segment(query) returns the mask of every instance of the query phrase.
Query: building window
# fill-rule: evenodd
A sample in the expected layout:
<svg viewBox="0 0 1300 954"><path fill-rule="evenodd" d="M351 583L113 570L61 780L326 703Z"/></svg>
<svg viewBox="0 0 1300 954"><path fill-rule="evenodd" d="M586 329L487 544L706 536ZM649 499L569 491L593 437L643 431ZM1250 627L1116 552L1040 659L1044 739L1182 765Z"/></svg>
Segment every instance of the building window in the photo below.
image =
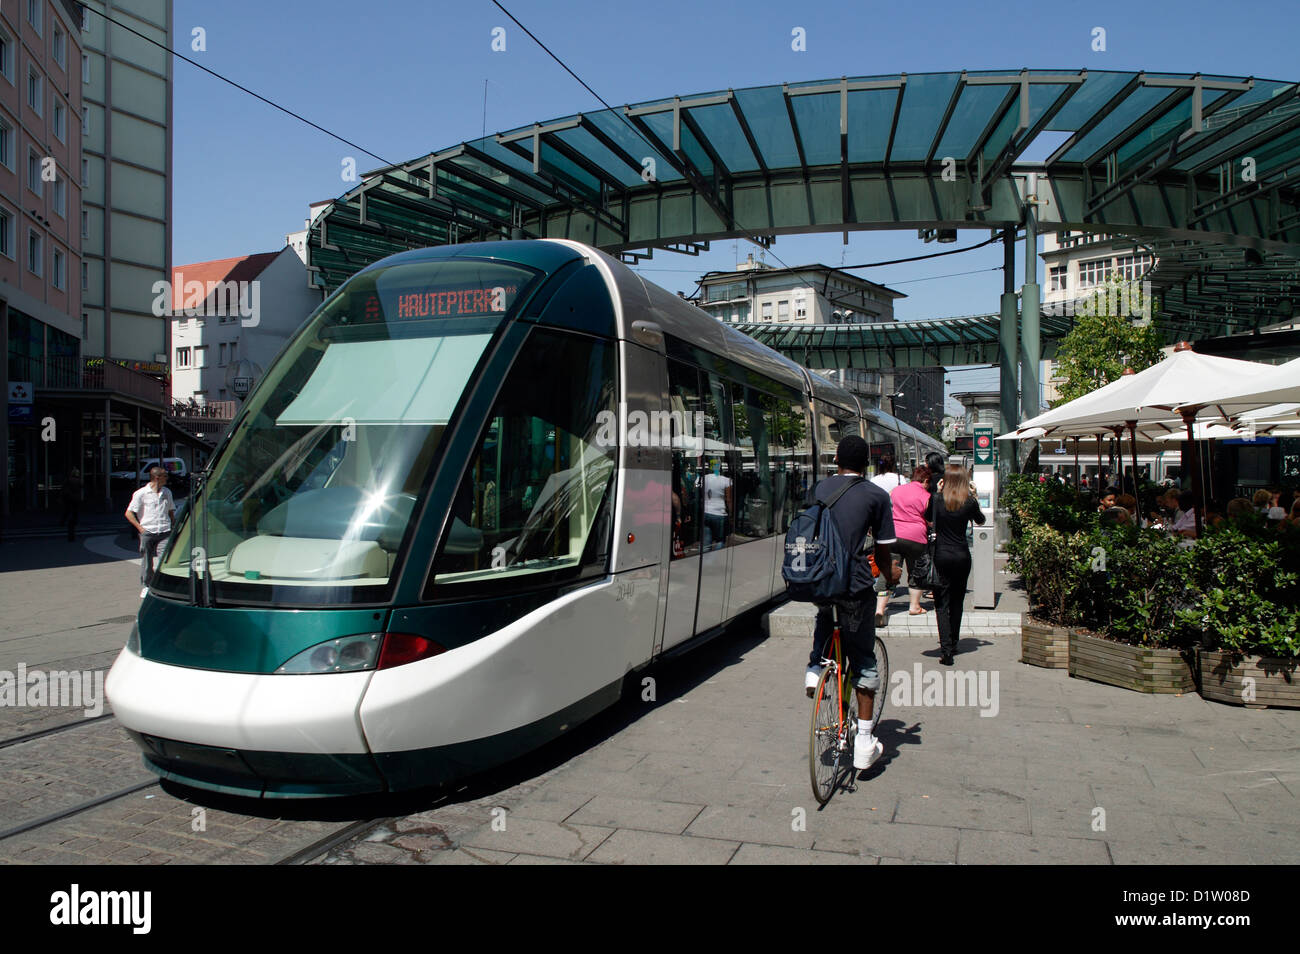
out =
<svg viewBox="0 0 1300 954"><path fill-rule="evenodd" d="M27 15L29 22L38 34L42 34L42 8L43 0L27 0Z"/></svg>
<svg viewBox="0 0 1300 954"><path fill-rule="evenodd" d="M28 181L29 189L37 195L43 195L43 186L41 176L41 157L33 150L29 150L28 177Z"/></svg>
<svg viewBox="0 0 1300 954"><path fill-rule="evenodd" d="M1119 276L1128 281L1134 281L1140 278L1150 266L1150 258L1146 255L1130 255L1116 258L1116 272Z"/></svg>
<svg viewBox="0 0 1300 954"><path fill-rule="evenodd" d="M789 300L780 300L777 304L777 321L789 321Z"/></svg>
<svg viewBox="0 0 1300 954"><path fill-rule="evenodd" d="M28 99L29 105L35 112L38 116L43 115L42 108L42 80L38 71L33 67L29 67L28 86Z"/></svg>
<svg viewBox="0 0 1300 954"><path fill-rule="evenodd" d="M0 30L0 72L11 84L13 80L13 65L15 57L15 47L12 40L6 32Z"/></svg>
<svg viewBox="0 0 1300 954"><path fill-rule="evenodd" d="M81 163L81 184L83 188L88 186L89 182L89 159L83 157Z"/></svg>
<svg viewBox="0 0 1300 954"><path fill-rule="evenodd" d="M799 319L805 319L807 316L806 299L797 299L795 305L796 317Z"/></svg>
<svg viewBox="0 0 1300 954"><path fill-rule="evenodd" d="M190 366L191 354L191 350L189 346L183 347L177 349L177 368L187 368Z"/></svg>
<svg viewBox="0 0 1300 954"><path fill-rule="evenodd" d="M60 142L66 142L66 106L60 101L56 100L54 104L53 119L54 134Z"/></svg>
<svg viewBox="0 0 1300 954"><path fill-rule="evenodd" d="M14 217L7 210L0 208L0 254L11 259L15 258L13 237Z"/></svg>
<svg viewBox="0 0 1300 954"><path fill-rule="evenodd" d="M772 318L772 301L764 301L761 305L761 317L763 322L770 322Z"/></svg>
<svg viewBox="0 0 1300 954"><path fill-rule="evenodd" d="M82 129L83 135L89 135L90 129L89 114L90 110L88 106L82 108Z"/></svg>
<svg viewBox="0 0 1300 954"><path fill-rule="evenodd" d="M82 32L87 32L89 28L88 11L86 6L84 3L79 5L79 13L80 17L79 22L79 27Z"/></svg>
<svg viewBox="0 0 1300 954"><path fill-rule="evenodd" d="M1057 266L1049 269L1049 292L1067 291L1067 266Z"/></svg>
<svg viewBox="0 0 1300 954"><path fill-rule="evenodd" d="M0 117L0 163L12 171L14 170L13 151L14 137L12 125Z"/></svg>
<svg viewBox="0 0 1300 954"><path fill-rule="evenodd" d="M88 313L83 312L82 317L82 327L81 336L83 340L88 340L88 335L89 317Z"/></svg>
<svg viewBox="0 0 1300 954"><path fill-rule="evenodd" d="M60 178L56 178L53 183L54 212L62 218L66 218L66 183L64 179Z"/></svg>
<svg viewBox="0 0 1300 954"><path fill-rule="evenodd" d="M65 257L63 252L59 248L54 248L52 258L52 270L51 281L54 287L61 290L65 289L66 285L65 278Z"/></svg>
<svg viewBox="0 0 1300 954"><path fill-rule="evenodd" d="M38 276L43 276L43 238L35 229L29 229L28 264L29 271Z"/></svg>
<svg viewBox="0 0 1300 954"><path fill-rule="evenodd" d="M90 57L89 53L82 52L82 82L87 85L91 82L90 75Z"/></svg>
<svg viewBox="0 0 1300 954"><path fill-rule="evenodd" d="M52 37L52 47L54 59L60 66L66 69L66 37L60 28L56 25L53 30Z"/></svg>
<svg viewBox="0 0 1300 954"><path fill-rule="evenodd" d="M80 266L81 274L81 286L83 291L89 289L89 280L88 263L83 261Z"/></svg>
<svg viewBox="0 0 1300 954"><path fill-rule="evenodd" d="M1109 279L1111 272L1111 260L1107 258L1079 263L1079 282L1080 288L1090 288L1103 284Z"/></svg>
<svg viewBox="0 0 1300 954"><path fill-rule="evenodd" d="M219 366L225 366L227 362L227 344L223 342L219 346Z"/></svg>
<svg viewBox="0 0 1300 954"><path fill-rule="evenodd" d="M208 366L206 353L208 346L204 345L194 346L194 368L203 368Z"/></svg>

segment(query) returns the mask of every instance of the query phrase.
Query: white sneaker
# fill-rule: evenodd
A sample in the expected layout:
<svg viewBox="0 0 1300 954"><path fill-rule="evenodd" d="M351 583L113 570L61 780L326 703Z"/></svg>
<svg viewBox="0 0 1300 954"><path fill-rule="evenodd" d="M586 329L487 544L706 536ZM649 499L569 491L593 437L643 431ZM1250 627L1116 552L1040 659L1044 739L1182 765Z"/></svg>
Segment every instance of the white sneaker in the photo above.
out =
<svg viewBox="0 0 1300 954"><path fill-rule="evenodd" d="M820 680L822 672L820 668L811 666L806 669L805 680L805 689L807 698L813 698L817 686Z"/></svg>
<svg viewBox="0 0 1300 954"><path fill-rule="evenodd" d="M883 745L875 736L859 732L856 737L854 749L854 769L859 770L870 768L883 752Z"/></svg>
<svg viewBox="0 0 1300 954"><path fill-rule="evenodd" d="M148 586L141 588L140 595L139 593L141 599L147 596L149 591Z"/></svg>

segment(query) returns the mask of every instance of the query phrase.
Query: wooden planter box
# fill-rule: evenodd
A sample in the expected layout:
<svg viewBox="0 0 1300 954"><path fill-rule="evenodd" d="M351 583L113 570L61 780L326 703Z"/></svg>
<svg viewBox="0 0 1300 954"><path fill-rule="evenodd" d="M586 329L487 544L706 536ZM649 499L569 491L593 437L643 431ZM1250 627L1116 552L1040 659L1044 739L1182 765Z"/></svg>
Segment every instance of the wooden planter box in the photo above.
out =
<svg viewBox="0 0 1300 954"><path fill-rule="evenodd" d="M1133 646L1104 639L1075 630L1070 632L1068 668L1070 675L1138 691L1154 693L1183 693L1195 690L1195 683L1189 662L1177 650Z"/></svg>
<svg viewBox="0 0 1300 954"><path fill-rule="evenodd" d="M1022 617L1022 663L1052 669L1067 669L1069 660L1069 631L1066 627L1058 626L1043 622L1025 613Z"/></svg>
<svg viewBox="0 0 1300 954"><path fill-rule="evenodd" d="M1300 660L1253 656L1243 656L1234 664L1232 655L1224 652L1201 650L1199 654L1200 691L1203 698L1225 703L1257 708L1273 707L1300 708ZM1249 701L1245 698L1246 678L1254 679L1253 696Z"/></svg>

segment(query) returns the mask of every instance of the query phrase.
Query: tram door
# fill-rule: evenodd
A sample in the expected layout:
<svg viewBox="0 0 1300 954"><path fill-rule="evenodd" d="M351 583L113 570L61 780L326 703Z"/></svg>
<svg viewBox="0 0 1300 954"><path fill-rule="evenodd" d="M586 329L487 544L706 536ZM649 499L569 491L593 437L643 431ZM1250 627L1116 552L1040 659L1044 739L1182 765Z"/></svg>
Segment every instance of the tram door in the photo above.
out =
<svg viewBox="0 0 1300 954"><path fill-rule="evenodd" d="M728 381L705 371L701 376L701 391L703 464L698 484L703 516L700 579L694 633L701 633L720 624L726 616L731 560L734 554L737 503L740 497L735 468L732 404Z"/></svg>
<svg viewBox="0 0 1300 954"><path fill-rule="evenodd" d="M693 635L699 589L704 512L701 479L704 464L703 425L704 403L701 399L700 378L705 375L693 367L668 359L668 407L671 432L671 482L672 534L668 571L668 591L662 648L667 649L688 639Z"/></svg>

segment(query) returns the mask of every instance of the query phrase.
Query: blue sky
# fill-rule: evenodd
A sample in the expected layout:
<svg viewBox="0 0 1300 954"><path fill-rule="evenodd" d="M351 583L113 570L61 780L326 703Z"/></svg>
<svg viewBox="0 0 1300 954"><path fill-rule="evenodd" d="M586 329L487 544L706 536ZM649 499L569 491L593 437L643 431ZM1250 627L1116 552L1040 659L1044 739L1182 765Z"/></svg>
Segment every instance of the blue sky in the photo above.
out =
<svg viewBox="0 0 1300 954"><path fill-rule="evenodd" d="M651 4L584 3L577 0L503 0L504 5L614 107L671 95L852 75L1019 68L1146 70L1300 79L1294 39L1300 34L1300 6L1291 1L1232 4L1202 0L1068 4L1045 2L798 3L755 0L742 4L672 0ZM175 1L177 50L394 163L490 133L599 107L599 103L488 0L453 2L296 0ZM175 65L174 151L174 261L179 264L278 249L286 233L301 228L309 203L346 192L340 162L353 155L360 171L382 164L178 60ZM1001 289L1001 250L995 245L977 252L856 273L906 292L895 312L902 319L994 312ZM862 263L931 252L912 232L852 232L845 247L839 234L779 238L772 250L784 263ZM672 290L691 291L703 271L730 268L757 248L744 241L719 243L699 259L660 253L641 268L646 278ZM950 390L996 389L995 370L955 372ZM806 29L807 52L791 51L792 28ZM492 29L506 27L506 52L491 51ZM1107 52L1092 51L1092 29L1106 28ZM959 246L982 241L988 231L962 231ZM192 51L192 30L206 32L206 52Z"/></svg>

